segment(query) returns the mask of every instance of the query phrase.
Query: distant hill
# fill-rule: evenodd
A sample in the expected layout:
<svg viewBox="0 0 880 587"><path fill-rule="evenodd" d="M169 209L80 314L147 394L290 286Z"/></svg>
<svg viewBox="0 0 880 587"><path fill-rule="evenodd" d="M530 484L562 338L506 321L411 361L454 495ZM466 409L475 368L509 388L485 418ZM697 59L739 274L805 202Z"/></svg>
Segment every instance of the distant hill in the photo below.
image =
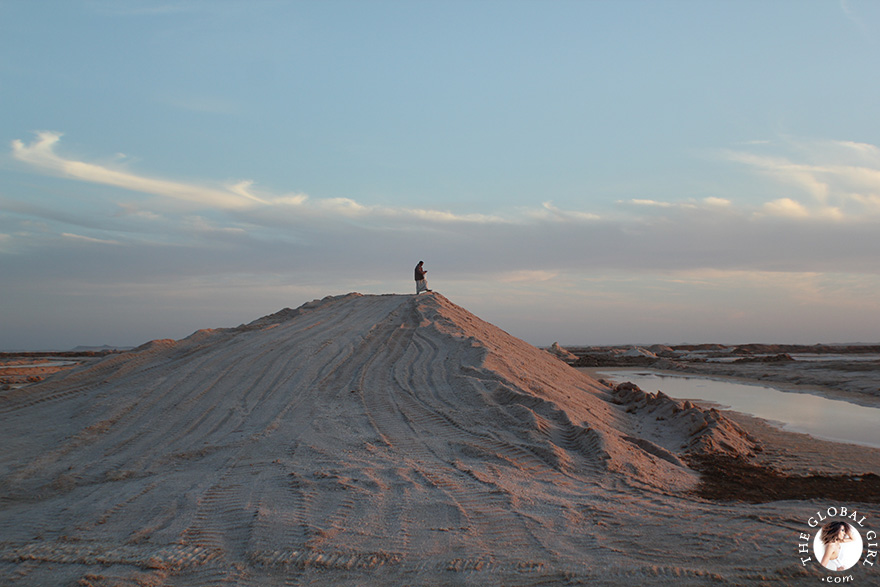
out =
<svg viewBox="0 0 880 587"><path fill-rule="evenodd" d="M114 351L126 351L135 348L131 346L123 347L107 345L102 345L100 346L78 346L70 350L70 352L91 352Z"/></svg>

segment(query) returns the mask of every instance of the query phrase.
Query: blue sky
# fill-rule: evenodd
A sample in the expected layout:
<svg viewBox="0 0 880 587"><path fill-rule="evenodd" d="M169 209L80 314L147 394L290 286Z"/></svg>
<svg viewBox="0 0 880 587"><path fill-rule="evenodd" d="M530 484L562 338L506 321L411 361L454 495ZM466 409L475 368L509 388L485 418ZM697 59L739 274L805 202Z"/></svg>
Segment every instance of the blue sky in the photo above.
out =
<svg viewBox="0 0 880 587"><path fill-rule="evenodd" d="M156 338L180 338L199 328L232 326L316 298L344 293L411 293L414 263L424 259L431 287L496 325L534 344L609 344L655 342L839 342L880 340L880 238L880 76L880 3L856 0L544 2L534 1L309 2L0 0L0 349L61 349L79 345L134 345Z"/></svg>

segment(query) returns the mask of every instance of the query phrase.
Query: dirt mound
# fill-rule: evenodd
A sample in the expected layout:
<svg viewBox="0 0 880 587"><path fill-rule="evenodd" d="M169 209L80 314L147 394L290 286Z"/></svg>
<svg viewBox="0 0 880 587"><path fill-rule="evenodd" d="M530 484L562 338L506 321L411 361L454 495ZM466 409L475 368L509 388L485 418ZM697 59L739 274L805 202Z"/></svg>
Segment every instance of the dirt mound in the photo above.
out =
<svg viewBox="0 0 880 587"><path fill-rule="evenodd" d="M788 576L789 552L755 552L751 537L779 529L779 521L710 504L697 495L701 481L695 457L740 458L760 449L759 444L718 413L634 389L614 391L436 294L369 296L351 294L321 299L235 328L201 330L180 341L161 340L72 370L50 381L0 395L0 473L0 584L200 585L226 582L251 585L298 584L552 584L562 582L668 583L671 579L691 584L740 583L756 575Z"/></svg>
<svg viewBox="0 0 880 587"><path fill-rule="evenodd" d="M731 457L747 457L763 450L758 441L734 422L726 418L715 408L700 408L689 401L676 400L659 391L655 393L645 392L632 383L622 383L614 387L615 400L626 407L627 412L640 414L642 420L657 422L650 427L653 436L684 456L692 457L696 456L717 455Z"/></svg>

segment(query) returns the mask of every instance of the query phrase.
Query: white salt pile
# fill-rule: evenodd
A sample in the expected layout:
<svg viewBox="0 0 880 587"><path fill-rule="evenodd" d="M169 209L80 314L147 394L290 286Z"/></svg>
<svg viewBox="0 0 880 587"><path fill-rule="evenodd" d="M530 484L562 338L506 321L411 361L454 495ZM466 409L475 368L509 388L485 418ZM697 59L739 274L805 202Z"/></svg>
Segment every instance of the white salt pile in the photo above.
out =
<svg viewBox="0 0 880 587"><path fill-rule="evenodd" d="M700 476L686 465L688 454L711 451L747 454L755 448L754 440L718 414L633 390L614 392L548 354L513 337L436 294L367 296L348 294L286 310L237 328L200 331L181 341L159 340L41 384L5 393L0 400L2 496L0 503L0 583L105 585L306 584L542 584L567 578L604 583L709 583L798 577L805 573L791 556L790 524L799 514L797 508L714 504L691 494Z"/></svg>

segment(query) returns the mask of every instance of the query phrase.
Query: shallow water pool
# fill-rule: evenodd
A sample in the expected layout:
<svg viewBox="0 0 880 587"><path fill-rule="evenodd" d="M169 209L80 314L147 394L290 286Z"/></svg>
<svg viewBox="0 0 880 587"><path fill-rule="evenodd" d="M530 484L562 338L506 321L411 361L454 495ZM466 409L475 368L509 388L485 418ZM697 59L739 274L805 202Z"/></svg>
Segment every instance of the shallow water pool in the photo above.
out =
<svg viewBox="0 0 880 587"><path fill-rule="evenodd" d="M0 365L0 369L22 369L33 368L52 367L61 366L76 365L78 361L53 361L55 362L33 363Z"/></svg>
<svg viewBox="0 0 880 587"><path fill-rule="evenodd" d="M700 377L663 375L645 370L611 370L598 372L601 376L616 383L629 381L639 386L642 390L653 393L659 390L673 398L714 403L723 408L753 415L780 425L783 429L809 434L818 438L880 448L880 408L860 406L845 401L830 399L806 393L787 392L768 387Z"/></svg>

